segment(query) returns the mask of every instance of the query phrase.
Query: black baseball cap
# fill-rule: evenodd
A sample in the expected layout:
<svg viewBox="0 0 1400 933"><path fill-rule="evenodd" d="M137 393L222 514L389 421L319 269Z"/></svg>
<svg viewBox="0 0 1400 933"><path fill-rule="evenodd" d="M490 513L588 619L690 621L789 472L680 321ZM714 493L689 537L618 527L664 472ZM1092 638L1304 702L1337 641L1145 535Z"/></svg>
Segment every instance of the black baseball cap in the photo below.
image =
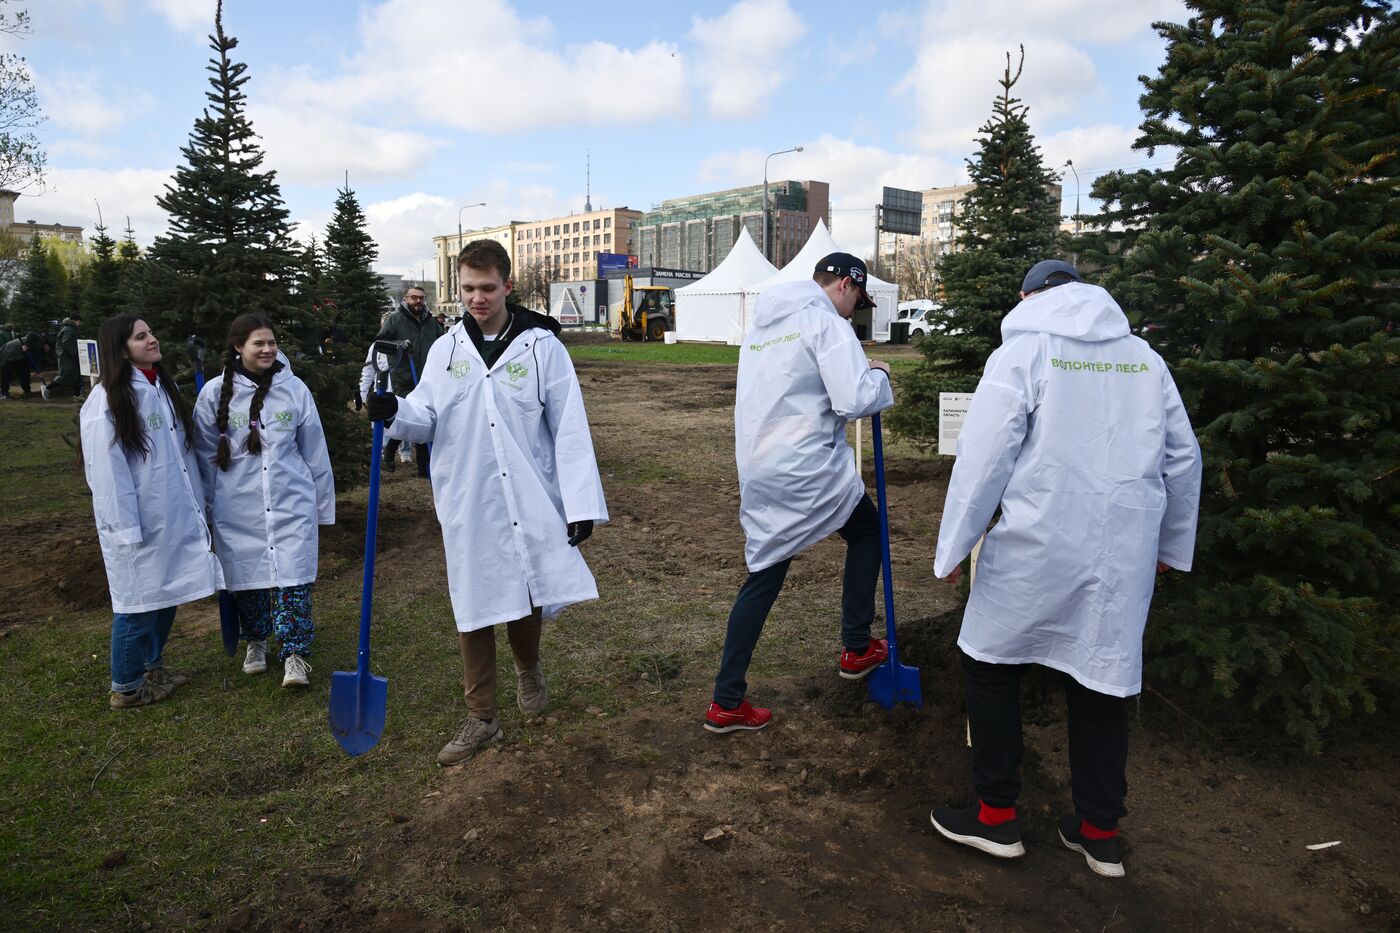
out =
<svg viewBox="0 0 1400 933"><path fill-rule="evenodd" d="M1035 264L1026 275L1020 291L1028 295L1040 289L1065 284L1070 281L1083 282L1082 276L1074 266L1062 260L1044 260Z"/></svg>
<svg viewBox="0 0 1400 933"><path fill-rule="evenodd" d="M841 278L849 277L860 290L860 297L854 310L862 310L876 307L866 289L868 274L864 261L851 254L842 252L836 252L826 256L820 260L814 271L832 273Z"/></svg>

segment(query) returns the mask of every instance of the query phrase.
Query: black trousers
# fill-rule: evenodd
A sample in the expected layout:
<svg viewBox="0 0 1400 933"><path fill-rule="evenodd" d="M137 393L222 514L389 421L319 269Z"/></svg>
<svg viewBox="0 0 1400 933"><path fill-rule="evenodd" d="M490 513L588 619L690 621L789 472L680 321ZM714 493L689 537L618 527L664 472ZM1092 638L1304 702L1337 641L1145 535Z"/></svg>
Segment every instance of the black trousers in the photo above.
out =
<svg viewBox="0 0 1400 933"><path fill-rule="evenodd" d="M30 375L32 368L27 360L20 360L0 369L0 393L8 394L11 385L17 383L23 391L26 396L32 394Z"/></svg>
<svg viewBox="0 0 1400 933"><path fill-rule="evenodd" d="M1073 799L1077 815L1105 831L1116 827L1119 819L1126 814L1128 731L1128 700L1087 689L1068 675L1064 676L1068 710L1069 753ZM1024 752L1019 693L1021 671L1027 665L995 664L978 661L963 653L965 692L972 740L974 785L980 800L993 807L1014 807L1021 789L1019 769Z"/></svg>
<svg viewBox="0 0 1400 933"><path fill-rule="evenodd" d="M425 478L429 476L429 460L430 456L428 446L424 444L413 444L414 459L417 467L418 475ZM391 458L397 454L404 441L397 439L391 439L385 444L384 458Z"/></svg>
<svg viewBox="0 0 1400 933"><path fill-rule="evenodd" d="M790 558L748 575L737 596L730 615L720 669L716 679L713 699L726 708L734 708L744 699L747 689L745 676L768 614L780 591L790 564ZM879 513L867 494L856 505L846 523L837 532L848 543L843 580L841 627L843 647L862 651L868 646L874 615L874 595L881 563Z"/></svg>

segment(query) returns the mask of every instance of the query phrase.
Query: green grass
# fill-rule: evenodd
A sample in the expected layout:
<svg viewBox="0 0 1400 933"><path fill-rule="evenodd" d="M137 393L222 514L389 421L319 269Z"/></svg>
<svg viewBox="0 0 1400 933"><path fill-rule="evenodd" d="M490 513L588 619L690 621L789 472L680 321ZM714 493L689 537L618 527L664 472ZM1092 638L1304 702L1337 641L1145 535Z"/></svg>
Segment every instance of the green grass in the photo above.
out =
<svg viewBox="0 0 1400 933"><path fill-rule="evenodd" d="M90 512L90 499L75 448L69 442L77 443L77 406L71 402L42 403L36 399L28 402L0 401L0 436L5 448L0 453L0 521L11 521L36 515Z"/></svg>
<svg viewBox="0 0 1400 933"><path fill-rule="evenodd" d="M653 342L576 343L566 340L570 355L575 360L587 360L689 364L720 364L737 365L739 348L734 346L702 344L681 344L669 345Z"/></svg>
<svg viewBox="0 0 1400 933"><path fill-rule="evenodd" d="M195 677L171 702L120 713L107 709L109 627L106 614L56 616L52 623L32 625L0 641L0 674L23 701L0 719L0 781L7 790L0 811L0 908L21 928L98 929L149 919L184 927L248 901L265 916L276 909L275 877L355 860L360 842L415 807L443 779L433 757L465 713L460 697L460 663L445 587L425 597L380 578L371 667L389 679L388 718L383 739L369 755L348 759L333 741L326 719L330 673L354 668L358 621L358 577L349 573L331 584L318 584L313 689L284 692L277 663L265 675L249 676L221 650L208 603L182 609L166 654L170 664L189 670ZM598 660L635 646L628 633L546 626L545 648L560 721L553 735L592 724L580 711L591 705L615 712L618 700ZM519 728L509 663L502 666L500 706L510 741L532 745L538 732ZM385 908L397 897L392 879L384 879ZM102 866L115 853L126 853L121 865ZM510 657L502 633L501 657Z"/></svg>

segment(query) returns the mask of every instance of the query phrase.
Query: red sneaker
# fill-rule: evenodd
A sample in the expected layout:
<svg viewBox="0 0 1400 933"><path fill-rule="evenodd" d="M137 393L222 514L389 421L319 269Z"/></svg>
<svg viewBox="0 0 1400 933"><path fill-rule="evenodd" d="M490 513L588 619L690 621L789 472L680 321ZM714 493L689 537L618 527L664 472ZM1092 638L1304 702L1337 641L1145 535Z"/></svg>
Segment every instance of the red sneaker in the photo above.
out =
<svg viewBox="0 0 1400 933"><path fill-rule="evenodd" d="M838 671L841 677L847 679L863 679L876 667L888 660L888 647L886 639L872 639L863 654L846 648L841 652Z"/></svg>
<svg viewBox="0 0 1400 933"><path fill-rule="evenodd" d="M716 733L726 733L738 730L757 730L766 727L772 719L771 709L753 707L746 697L736 709L728 710L712 701L705 716L704 729Z"/></svg>

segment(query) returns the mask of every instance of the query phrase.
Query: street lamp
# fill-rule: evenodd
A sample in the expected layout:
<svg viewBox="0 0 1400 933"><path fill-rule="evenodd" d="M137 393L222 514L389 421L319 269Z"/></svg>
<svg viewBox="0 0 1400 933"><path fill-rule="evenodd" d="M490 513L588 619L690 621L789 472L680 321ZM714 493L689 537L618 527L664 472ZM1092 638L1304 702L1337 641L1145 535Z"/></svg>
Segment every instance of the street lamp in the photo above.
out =
<svg viewBox="0 0 1400 933"><path fill-rule="evenodd" d="M1065 166L1069 168L1075 176L1076 184L1075 234L1081 233L1080 218L1080 203L1079 199L1080 193L1080 184L1076 169L1071 159L1067 159Z"/></svg>
<svg viewBox="0 0 1400 933"><path fill-rule="evenodd" d="M458 229L458 252L460 255L463 245L462 211L471 208L485 206L485 202L479 202L472 204L464 205L459 208L457 225ZM449 278L451 282L451 297L459 303L461 298L457 293L457 268L454 257L449 270Z"/></svg>
<svg viewBox="0 0 1400 933"><path fill-rule="evenodd" d="M763 253L766 259L772 261L769 245L769 216L768 175L768 160L775 156L788 153L804 151L802 145L769 154L765 159L764 168L763 195L763 222L762 241Z"/></svg>

